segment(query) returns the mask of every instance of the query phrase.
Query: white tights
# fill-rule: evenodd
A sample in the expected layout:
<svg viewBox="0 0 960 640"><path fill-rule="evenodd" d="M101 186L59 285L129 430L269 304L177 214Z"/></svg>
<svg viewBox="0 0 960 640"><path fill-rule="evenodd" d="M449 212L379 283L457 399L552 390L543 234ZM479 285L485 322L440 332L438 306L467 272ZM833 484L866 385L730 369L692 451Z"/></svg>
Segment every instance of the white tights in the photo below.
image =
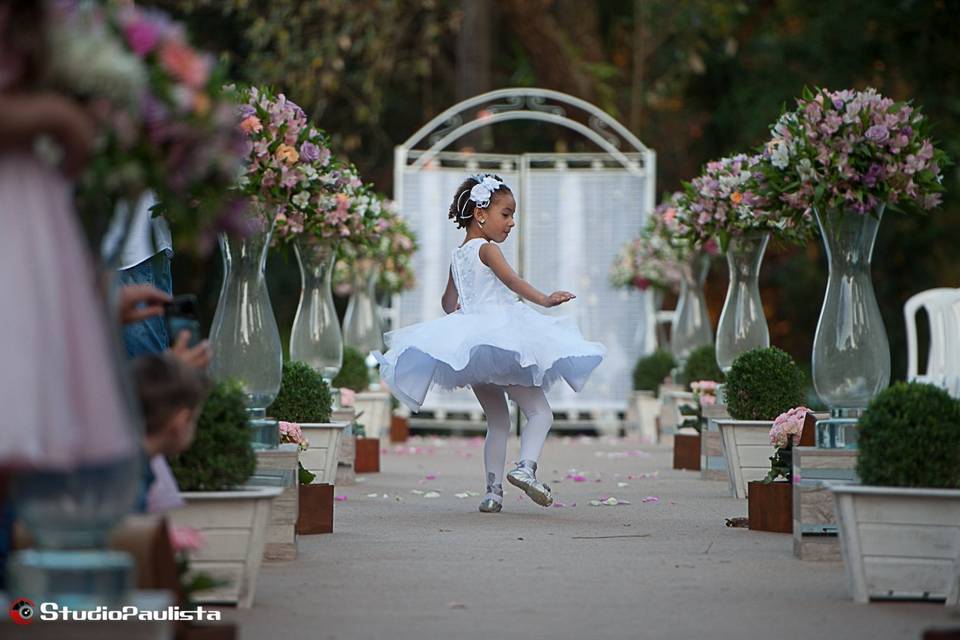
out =
<svg viewBox="0 0 960 640"><path fill-rule="evenodd" d="M507 395L517 403L527 420L521 436L520 460L527 460L537 462L553 421L553 415L542 388L537 387L486 385L473 385L473 390L485 413L487 422L487 431L484 449L484 459L487 478L492 474L494 478L492 484L502 484L506 459L506 449L510 429L509 412L506 399Z"/></svg>

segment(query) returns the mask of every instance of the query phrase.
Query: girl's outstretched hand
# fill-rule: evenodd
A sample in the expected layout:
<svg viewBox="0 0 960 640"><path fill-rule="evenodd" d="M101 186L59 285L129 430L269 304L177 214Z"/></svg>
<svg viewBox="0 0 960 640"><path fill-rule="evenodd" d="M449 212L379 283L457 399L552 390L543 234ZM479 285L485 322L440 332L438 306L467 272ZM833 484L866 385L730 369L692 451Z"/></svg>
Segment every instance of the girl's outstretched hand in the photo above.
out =
<svg viewBox="0 0 960 640"><path fill-rule="evenodd" d="M555 291L547 296L545 302L544 307L554 307L576 298L574 294L564 291Z"/></svg>

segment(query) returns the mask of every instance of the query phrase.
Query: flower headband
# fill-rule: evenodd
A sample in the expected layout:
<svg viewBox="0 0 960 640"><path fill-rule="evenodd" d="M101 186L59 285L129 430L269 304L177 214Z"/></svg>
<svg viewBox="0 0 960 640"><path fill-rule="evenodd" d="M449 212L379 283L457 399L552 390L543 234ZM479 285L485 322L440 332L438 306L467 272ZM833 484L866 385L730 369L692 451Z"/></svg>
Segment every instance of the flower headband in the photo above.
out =
<svg viewBox="0 0 960 640"><path fill-rule="evenodd" d="M462 219L467 219L472 217L472 213L467 215L465 212L467 202L472 201L475 203L477 208L483 209L489 206L494 191L499 189L504 186L504 183L491 175L487 174L478 174L471 177L478 182L469 192L464 191L458 199L458 217ZM463 202L463 196L469 193L469 200Z"/></svg>

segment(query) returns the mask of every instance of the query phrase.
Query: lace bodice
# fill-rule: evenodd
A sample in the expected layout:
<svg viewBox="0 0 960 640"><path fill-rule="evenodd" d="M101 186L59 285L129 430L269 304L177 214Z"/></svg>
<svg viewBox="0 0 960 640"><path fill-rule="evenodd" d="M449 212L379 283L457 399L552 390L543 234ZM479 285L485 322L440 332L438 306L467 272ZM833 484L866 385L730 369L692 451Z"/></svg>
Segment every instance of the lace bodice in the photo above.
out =
<svg viewBox="0 0 960 640"><path fill-rule="evenodd" d="M475 238L454 250L452 257L452 272L462 311L469 313L472 309L494 305L509 305L519 302L518 296L509 289L503 283L480 259L479 254L480 247L487 241L482 238Z"/></svg>

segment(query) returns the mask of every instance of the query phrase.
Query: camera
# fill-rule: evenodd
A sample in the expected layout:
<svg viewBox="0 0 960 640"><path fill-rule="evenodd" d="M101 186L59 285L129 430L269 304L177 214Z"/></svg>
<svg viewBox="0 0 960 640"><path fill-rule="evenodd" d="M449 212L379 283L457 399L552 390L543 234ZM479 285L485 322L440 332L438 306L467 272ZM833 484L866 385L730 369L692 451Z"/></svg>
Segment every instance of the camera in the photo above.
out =
<svg viewBox="0 0 960 640"><path fill-rule="evenodd" d="M201 340L201 332L199 316L199 306L196 296L189 294L174 297L172 301L164 305L164 318L171 345L175 343L179 335L185 330L190 332L189 346L194 348Z"/></svg>

